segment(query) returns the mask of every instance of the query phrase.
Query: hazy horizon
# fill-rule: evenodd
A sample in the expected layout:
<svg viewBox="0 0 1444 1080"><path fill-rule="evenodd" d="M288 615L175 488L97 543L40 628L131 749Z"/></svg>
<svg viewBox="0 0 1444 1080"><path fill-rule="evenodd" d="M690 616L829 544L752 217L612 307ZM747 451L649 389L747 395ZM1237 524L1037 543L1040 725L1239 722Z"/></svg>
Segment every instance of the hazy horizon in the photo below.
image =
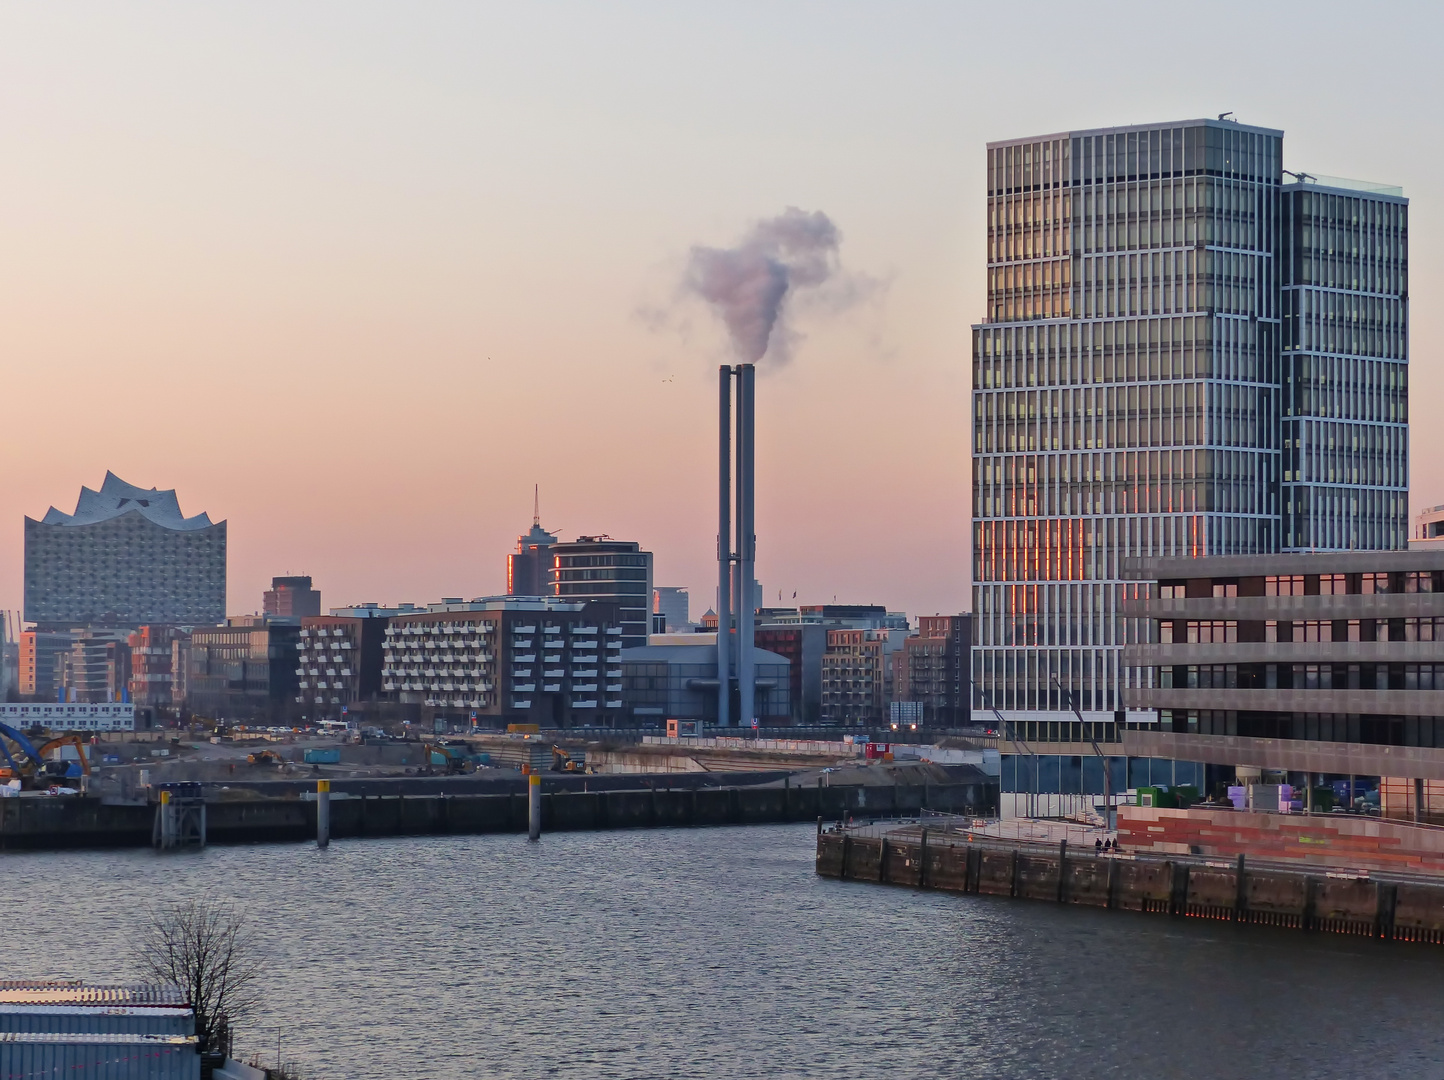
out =
<svg viewBox="0 0 1444 1080"><path fill-rule="evenodd" d="M229 611L254 612L272 575L311 574L327 606L502 593L506 554L531 523L533 485L540 484L542 524L565 538L604 533L654 551L656 584L689 587L696 619L714 594L716 365L734 361L738 332L686 286L694 248L729 249L790 207L824 215L837 228L836 273L794 300L758 369L757 573L769 601L878 603L916 615L970 609L970 326L984 317L984 143L995 138L1221 114L1284 131L1285 168L1402 185L1411 202L1412 396L1413 510L1444 502L1443 433L1430 422L1444 382L1430 361L1442 333L1432 298L1439 278L1440 150L1428 118L1442 79L1430 50L1444 21L1435 5L1272 7L1228 3L1202 12L1123 3L1100 10L1045 4L1025 22L999 5L836 3L685 5L631 2L612 6L326 3L301 6L11 5L0 8L0 185L0 346L8 419L0 478L0 609L22 607L22 517L72 509L81 486L98 487L107 469L133 484L176 489L183 511L229 521Z"/></svg>

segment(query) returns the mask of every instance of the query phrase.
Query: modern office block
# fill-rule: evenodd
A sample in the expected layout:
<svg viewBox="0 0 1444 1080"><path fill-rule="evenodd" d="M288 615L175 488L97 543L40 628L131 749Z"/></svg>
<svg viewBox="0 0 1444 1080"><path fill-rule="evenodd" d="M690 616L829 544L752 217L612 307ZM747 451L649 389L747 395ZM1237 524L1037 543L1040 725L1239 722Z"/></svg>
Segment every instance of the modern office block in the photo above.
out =
<svg viewBox="0 0 1444 1080"><path fill-rule="evenodd" d="M551 548L557 541L557 535L546 530L540 525L539 490L534 501L534 515L532 527L527 533L518 536L516 550L507 556L507 594L518 596L540 596L550 592Z"/></svg>
<svg viewBox="0 0 1444 1080"><path fill-rule="evenodd" d="M1387 469L1369 464L1377 449L1399 445L1406 430L1403 378L1406 339L1404 202L1396 193L1343 191L1305 179L1283 190L1282 131L1218 120L1194 120L1009 140L988 146L988 310L974 330L974 708L996 708L1008 722L1056 722L1075 707L1105 741L1113 741L1133 672L1121 662L1124 646L1146 639L1147 624L1124 611L1149 588L1125 571L1125 560L1265 554L1285 549L1310 521L1309 543L1353 548L1402 546L1396 517L1408 471L1401 456ZM1332 514L1346 516L1359 506L1358 528L1334 528ZM1296 440L1313 456L1300 462Z"/></svg>
<svg viewBox="0 0 1444 1080"><path fill-rule="evenodd" d="M1408 343L1408 203L1399 188L1299 173L1280 189L1284 243L1282 253L1282 550L1305 551L1405 548L1409 534Z"/></svg>
<svg viewBox="0 0 1444 1080"><path fill-rule="evenodd" d="M559 600L555 598L502 596L433 604L427 612L392 617L385 628L382 690L401 703L454 711L459 719L472 717L489 727L512 723L537 723L544 727L614 726L623 708L621 656L623 631L616 603Z"/></svg>
<svg viewBox="0 0 1444 1080"><path fill-rule="evenodd" d="M1127 753L1185 758L1230 768L1241 766L1323 775L1444 780L1444 550L1423 550L1141 560L1130 572L1154 583L1149 595L1129 602L1127 613L1145 619L1152 629L1146 640L1126 647L1124 661L1150 675L1125 692L1125 703L1136 710L1123 738Z"/></svg>
<svg viewBox="0 0 1444 1080"><path fill-rule="evenodd" d="M226 590L226 522L212 523L206 514L183 517L174 490L143 489L130 485L108 472L99 492L83 487L74 514L65 514L52 506L41 521L25 517L24 618L43 630L99 625L130 627L154 623L183 625L216 624L224 618Z"/></svg>
<svg viewBox="0 0 1444 1080"><path fill-rule="evenodd" d="M267 616L232 616L221 626L194 629L189 639L185 692L187 705L194 711L219 719L279 718L294 712L293 703L297 688L297 645L300 629L298 620L277 621Z"/></svg>
<svg viewBox="0 0 1444 1080"><path fill-rule="evenodd" d="M303 616L297 646L297 702L314 710L313 718L339 719L342 708L351 709L377 700L382 690L384 636L388 621L386 615L340 616Z"/></svg>
<svg viewBox="0 0 1444 1080"><path fill-rule="evenodd" d="M549 550L551 562L549 593L566 602L599 602L616 604L620 612L623 648L646 646L650 630L650 609L652 605L652 553L641 549L638 543L613 540L606 536L594 537L582 536L575 541L552 544Z"/></svg>
<svg viewBox="0 0 1444 1080"><path fill-rule="evenodd" d="M300 618L321 615L321 593L312 587L312 578L308 576L273 577L272 587L263 594L263 613L269 616L287 618Z"/></svg>

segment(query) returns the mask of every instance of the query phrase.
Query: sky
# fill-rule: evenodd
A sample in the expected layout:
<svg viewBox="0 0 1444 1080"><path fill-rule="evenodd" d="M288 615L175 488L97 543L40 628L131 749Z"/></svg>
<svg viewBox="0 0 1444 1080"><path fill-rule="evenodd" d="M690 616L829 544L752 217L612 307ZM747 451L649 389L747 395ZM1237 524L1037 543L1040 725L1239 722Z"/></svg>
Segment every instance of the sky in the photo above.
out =
<svg viewBox="0 0 1444 1080"><path fill-rule="evenodd" d="M183 510L229 521L229 611L255 611L271 575L311 573L328 606L504 592L506 554L530 524L534 484L547 528L638 541L654 553L656 583L691 587L694 618L711 604L714 586L716 366L735 359L724 323L683 286L694 247L727 248L790 207L831 219L851 304L799 290L786 317L786 357L763 356L757 387L757 569L769 601L878 603L916 615L969 609L969 329L984 313L984 145L990 139L1235 112L1243 122L1285 129L1285 168L1399 184L1411 199L1413 507L1444 503L1444 379L1438 364L1444 140L1439 139L1441 4L1028 4L791 2L85 4L48 2L0 4L0 609L22 605L23 517L67 510L110 469L131 483L177 489Z"/></svg>

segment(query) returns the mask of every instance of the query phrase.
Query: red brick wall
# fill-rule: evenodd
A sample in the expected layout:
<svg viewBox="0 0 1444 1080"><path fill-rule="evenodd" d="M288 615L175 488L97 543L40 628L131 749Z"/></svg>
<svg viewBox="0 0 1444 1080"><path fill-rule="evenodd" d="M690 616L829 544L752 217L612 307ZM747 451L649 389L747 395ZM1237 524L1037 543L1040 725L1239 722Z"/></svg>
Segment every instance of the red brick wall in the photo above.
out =
<svg viewBox="0 0 1444 1080"><path fill-rule="evenodd" d="M1124 850L1236 857L1241 852L1250 858L1350 869L1444 874L1444 828L1415 825L1353 815L1293 815L1198 809L1183 810L1126 806L1119 809L1118 835Z"/></svg>

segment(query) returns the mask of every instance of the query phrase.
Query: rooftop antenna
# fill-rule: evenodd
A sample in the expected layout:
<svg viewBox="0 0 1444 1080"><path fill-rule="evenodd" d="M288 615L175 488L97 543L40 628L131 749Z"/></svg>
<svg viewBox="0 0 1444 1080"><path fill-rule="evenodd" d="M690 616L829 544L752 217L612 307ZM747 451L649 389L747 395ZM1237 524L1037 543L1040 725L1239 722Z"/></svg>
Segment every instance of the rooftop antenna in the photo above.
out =
<svg viewBox="0 0 1444 1080"><path fill-rule="evenodd" d="M533 523L534 527L539 527L539 484L534 485L534 516Z"/></svg>
<svg viewBox="0 0 1444 1080"><path fill-rule="evenodd" d="M1217 118L1219 121L1223 121L1235 116L1232 111L1222 113L1218 114ZM1236 117L1233 122L1237 122Z"/></svg>

